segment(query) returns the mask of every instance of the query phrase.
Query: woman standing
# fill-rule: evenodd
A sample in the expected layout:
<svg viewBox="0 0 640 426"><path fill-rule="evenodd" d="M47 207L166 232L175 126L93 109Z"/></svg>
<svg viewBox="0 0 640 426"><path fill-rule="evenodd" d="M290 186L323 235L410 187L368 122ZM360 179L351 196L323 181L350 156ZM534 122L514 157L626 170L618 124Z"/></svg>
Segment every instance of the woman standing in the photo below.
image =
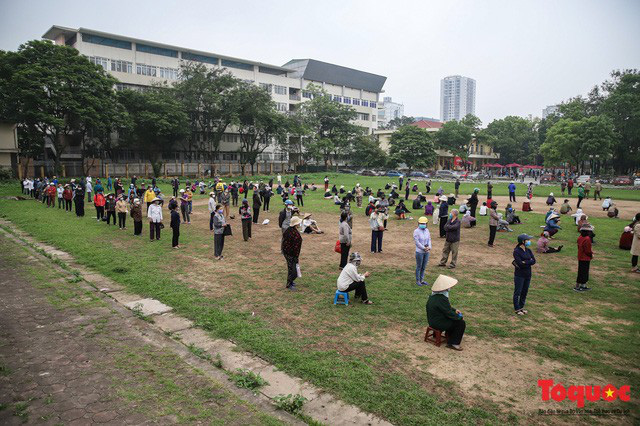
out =
<svg viewBox="0 0 640 426"><path fill-rule="evenodd" d="M286 288L290 290L296 290L295 280L298 276L297 271L302 242L302 238L298 230L298 226L301 222L301 219L297 216L293 216L290 221L290 226L284 231L281 246L281 251L287 263L287 275Z"/></svg>
<svg viewBox="0 0 640 426"><path fill-rule="evenodd" d="M244 241L248 241L249 238L251 238L252 218L252 212L247 199L245 197L242 201L242 205L239 209L240 218L241 218L243 237Z"/></svg>
<svg viewBox="0 0 640 426"><path fill-rule="evenodd" d="M253 219L252 218L253 223L257 224L259 216L260 208L262 204L258 191L254 188L252 201Z"/></svg>
<svg viewBox="0 0 640 426"><path fill-rule="evenodd" d="M522 234L518 236L518 244L514 249L513 253L514 277L514 285L513 302L516 315L524 315L528 313L524 308L532 275L531 266L535 264L536 260L530 248L532 237L526 234Z"/></svg>
<svg viewBox="0 0 640 426"><path fill-rule="evenodd" d="M140 200L137 198L135 198L132 203L130 211L130 214L134 222L134 235L137 236L141 235L142 231L142 208Z"/></svg>
<svg viewBox="0 0 640 426"><path fill-rule="evenodd" d="M127 207L127 203L124 199L122 193L118 198L115 206L118 218L118 223L119 229L123 230L126 229L126 218L128 211Z"/></svg>
<svg viewBox="0 0 640 426"><path fill-rule="evenodd" d="M216 260L222 260L223 258L222 252L224 247L224 232L226 225L226 221L224 215L224 211L221 205L217 204L215 208L215 214L213 219L214 233L214 256Z"/></svg>
<svg viewBox="0 0 640 426"><path fill-rule="evenodd" d="M94 197L94 205L96 209L96 217L98 222L100 222L104 217L104 207L106 203L106 200L102 192L96 192L95 196Z"/></svg>
<svg viewBox="0 0 640 426"><path fill-rule="evenodd" d="M77 216L79 217L83 217L84 215L84 189L81 185L77 185L74 192L75 211Z"/></svg>
<svg viewBox="0 0 640 426"><path fill-rule="evenodd" d="M149 220L150 224L150 239L153 243L154 239L160 240L161 231L161 227L163 219L162 210L160 203L162 200L158 198L154 198L151 202L151 204L148 208L147 216Z"/></svg>
<svg viewBox="0 0 640 426"><path fill-rule="evenodd" d="M444 227L447 221L449 216L448 211L448 206L447 197L441 195L439 199L440 203L438 214L439 222L439 232L440 238L444 238L446 236L446 232Z"/></svg>
<svg viewBox="0 0 640 426"><path fill-rule="evenodd" d="M429 259L430 251L432 247L432 244L429 230L427 228L428 218L421 216L418 221L418 226L414 231L413 236L416 248L415 252L416 258L416 284L420 286L429 284L424 279L424 273Z"/></svg>
<svg viewBox="0 0 640 426"><path fill-rule="evenodd" d="M497 230L498 224L500 219L496 210L498 205L496 201L492 201L490 207L489 213L490 217L489 221L490 235L488 243L489 248L494 246L495 237Z"/></svg>
<svg viewBox="0 0 640 426"><path fill-rule="evenodd" d="M106 219L107 225L110 225L111 219L112 217L114 226L116 223L116 213L115 215L116 202L113 194L108 194L107 197L105 205L106 215Z"/></svg>
<svg viewBox="0 0 640 426"><path fill-rule="evenodd" d="M635 217L633 222L629 226L633 234L633 238L630 252L632 256L631 262L632 264L632 272L640 273L640 269L638 267L638 258L640 255L640 212Z"/></svg>
<svg viewBox="0 0 640 426"><path fill-rule="evenodd" d="M339 229L339 239L341 251L341 258L339 266L341 270L346 266L352 241L352 230L348 223L348 214L346 211L342 211L340 216Z"/></svg>
<svg viewBox="0 0 640 426"><path fill-rule="evenodd" d="M177 207L176 204L171 204L169 208L170 210L170 214L171 218L170 222L170 226L173 232L172 239L172 249L179 249L179 239L180 231L179 233L180 223L180 214L176 210Z"/></svg>
<svg viewBox="0 0 640 426"><path fill-rule="evenodd" d="M590 291L592 289L586 286L589 279L589 275L590 263L593 257L592 246L592 241L589 235L593 231L593 227L588 224L580 227L580 236L577 241L578 249L578 274L574 290L578 292Z"/></svg>

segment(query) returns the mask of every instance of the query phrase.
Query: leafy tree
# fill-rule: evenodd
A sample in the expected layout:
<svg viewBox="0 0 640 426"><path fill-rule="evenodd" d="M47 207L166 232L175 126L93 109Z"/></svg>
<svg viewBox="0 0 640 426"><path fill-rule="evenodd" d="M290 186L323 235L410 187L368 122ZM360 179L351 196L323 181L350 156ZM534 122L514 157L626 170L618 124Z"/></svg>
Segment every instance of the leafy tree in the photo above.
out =
<svg viewBox="0 0 640 426"><path fill-rule="evenodd" d="M163 163L163 155L172 152L176 145L189 135L189 120L186 112L182 109L182 105L167 88L157 87L142 92L130 90L125 90L118 92L118 98L128 113L131 120L131 127L125 132L124 137L130 146L143 152L151 164L155 176L160 176Z"/></svg>
<svg viewBox="0 0 640 426"><path fill-rule="evenodd" d="M4 54L0 57L3 62L10 61L11 72L6 72L6 65L0 66L4 70L0 86L4 88L1 101L6 106L1 108L5 119L18 123L22 135L29 135L28 144L39 136L42 140L49 139L55 151L55 171L60 172L60 159L81 124L90 121L100 121L102 112L110 108L110 103L114 102L113 91L115 80L108 76L101 67L92 64L76 50L70 47L57 45L47 41L31 41L20 46L16 54Z"/></svg>
<svg viewBox="0 0 640 426"><path fill-rule="evenodd" d="M397 117L389 121L386 126L383 127L383 129L390 130L396 129L403 126L409 125L415 122L415 118L410 116L403 116L401 117Z"/></svg>
<svg viewBox="0 0 640 426"><path fill-rule="evenodd" d="M508 116L504 118L492 121L482 133L486 141L491 144L496 152L500 154L501 162L508 163L516 162L523 163L535 161L535 156L537 153L537 137L535 123L527 119L516 116Z"/></svg>
<svg viewBox="0 0 640 426"><path fill-rule="evenodd" d="M210 161L218 157L222 136L233 121L237 112L236 106L233 102L232 91L237 88L241 81L222 69L208 67L200 63L186 62L181 65L180 72L181 80L174 85L175 96L180 100L189 116L190 134L186 140L187 144L187 152L203 153L207 153ZM212 164L211 170L215 169Z"/></svg>
<svg viewBox="0 0 640 426"><path fill-rule="evenodd" d="M435 138L437 148L451 152L454 156L458 156L464 159L468 154L468 146L473 136L473 130L462 122L453 120L443 124L442 128L437 132Z"/></svg>
<svg viewBox="0 0 640 426"><path fill-rule="evenodd" d="M269 93L257 86L242 82L234 91L232 97L238 112L233 124L237 127L240 138L240 164L244 175L246 163L251 165L251 174L254 174L254 167L258 157L269 145L277 140L283 140L287 138L288 122L288 117L275 109L275 105Z"/></svg>
<svg viewBox="0 0 640 426"><path fill-rule="evenodd" d="M351 160L351 164L362 167L370 167L374 168L383 167L387 164L388 157L384 150L380 146L378 140L371 136L365 135L359 135L353 139L351 147L352 152L350 156Z"/></svg>
<svg viewBox="0 0 640 426"><path fill-rule="evenodd" d="M422 129L415 126L408 125L400 128L392 134L390 142L390 156L392 164L399 164L404 163L410 171L417 168L426 168L431 166L435 163L436 155L434 148L434 143L432 134Z"/></svg>

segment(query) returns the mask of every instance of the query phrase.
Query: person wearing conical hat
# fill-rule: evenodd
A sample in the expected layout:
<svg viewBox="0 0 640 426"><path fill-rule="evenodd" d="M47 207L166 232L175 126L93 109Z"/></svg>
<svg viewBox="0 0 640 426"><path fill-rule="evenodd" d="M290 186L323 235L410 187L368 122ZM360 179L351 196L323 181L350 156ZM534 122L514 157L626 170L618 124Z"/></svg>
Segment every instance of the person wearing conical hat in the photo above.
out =
<svg viewBox="0 0 640 426"><path fill-rule="evenodd" d="M449 295L450 289L458 283L458 279L443 275L439 275L432 287L432 292L427 301L426 306L427 319L429 326L446 334L447 342L447 347L458 351L462 351L460 344L464 334L466 326L462 313L458 310L452 307L449 300Z"/></svg>

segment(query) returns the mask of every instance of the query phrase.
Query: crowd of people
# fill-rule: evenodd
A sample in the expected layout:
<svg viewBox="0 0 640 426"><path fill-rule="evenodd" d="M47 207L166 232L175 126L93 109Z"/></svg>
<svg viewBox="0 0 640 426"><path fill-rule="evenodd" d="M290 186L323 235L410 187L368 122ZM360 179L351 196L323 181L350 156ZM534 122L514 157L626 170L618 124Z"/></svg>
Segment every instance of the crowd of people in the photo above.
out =
<svg viewBox="0 0 640 426"><path fill-rule="evenodd" d="M128 215L133 219L135 236L141 235L144 215L149 223L150 242L160 240L164 220L163 207L166 202L170 215L173 249L179 249L180 225L191 225L194 193L210 190L208 199L209 227L214 236L214 259L223 260L225 236L231 235L231 221L236 218L230 207L238 208L244 242L252 239L252 225L269 223L269 219L259 222L260 211L269 211L271 198L277 195L282 199L283 208L278 215L278 226L281 231L280 249L287 266L286 289L297 290L296 278L302 277L299 260L303 240L301 234L323 234L311 213L302 214L299 209L309 191L317 191L315 184L307 185L297 174L291 182L282 183L282 175L273 180L252 182L225 182L217 177L212 181L186 181L183 186L177 177L171 180L172 196L166 197L153 179L148 185L134 176L126 189L121 179L107 178L106 184L89 176L63 184L55 176L50 179L23 179L22 191L49 207L71 212L74 204L77 217L85 216L85 201L95 207L96 221L117 224L119 229L125 230ZM439 267L456 268L461 237L461 228L474 228L477 222L476 214L488 217L488 247L494 247L497 232L513 232L512 226L520 225L522 221L515 208L517 186L513 180L508 185L509 201L503 213L498 211L498 202L492 199L494 184L487 182L486 200L480 207L479 187L460 201L459 180L454 186L456 192L446 195L442 187L436 190L433 199L426 200L432 189L432 181L425 182L425 196L419 189L417 184L401 177L398 186L390 183L376 191L358 183L352 188L331 186L328 176L324 179L324 198L332 201L340 210L337 233L336 251L340 256L337 290L344 292L355 291L355 296L367 305L371 305L365 282L370 273L359 274L362 257L359 252L350 253L353 242L353 202L356 208L363 208L371 230L370 252L375 255L383 252L383 241L392 209L397 220L413 220L405 204L412 192L417 193L411 204L413 210L419 210L416 228L413 232L416 260L415 277L417 286L430 286L424 277L433 246L431 234L427 226L431 218L444 242ZM545 202L549 206L536 247L537 254L559 253L564 246L553 247L550 243L563 228L560 224L561 216L570 216L577 229L578 269L574 291L588 292L589 270L594 254L592 248L596 234L581 206L582 200L589 196L590 187L580 185L575 213L567 198L556 210L557 201L551 192ZM441 274L433 284L427 307L429 326L447 333L450 348L459 350L465 326L460 313L451 307L448 301L449 290L458 282L454 279ZM525 304L536 259L531 247L534 237L524 233L519 235L513 252L514 280L513 304L516 315L527 315ZM640 212L624 230L620 245L631 251L632 271L638 273L638 257L640 253ZM618 210L610 197L605 197L602 207L612 219L618 217ZM532 184L528 185L523 211L532 199ZM595 196L601 197L602 187L596 181ZM397 190L404 186L404 200ZM574 186L567 185L570 194Z"/></svg>

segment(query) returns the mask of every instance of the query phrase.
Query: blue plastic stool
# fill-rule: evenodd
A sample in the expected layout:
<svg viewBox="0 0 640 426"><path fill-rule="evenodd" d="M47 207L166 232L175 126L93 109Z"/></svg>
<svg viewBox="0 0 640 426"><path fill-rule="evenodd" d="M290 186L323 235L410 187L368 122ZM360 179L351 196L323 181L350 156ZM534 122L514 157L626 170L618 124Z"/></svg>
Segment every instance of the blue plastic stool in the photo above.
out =
<svg viewBox="0 0 640 426"><path fill-rule="evenodd" d="M349 305L349 297L348 292L344 292L337 290L335 294L334 301L334 305L339 304ZM340 296L342 296L342 299L340 299Z"/></svg>

